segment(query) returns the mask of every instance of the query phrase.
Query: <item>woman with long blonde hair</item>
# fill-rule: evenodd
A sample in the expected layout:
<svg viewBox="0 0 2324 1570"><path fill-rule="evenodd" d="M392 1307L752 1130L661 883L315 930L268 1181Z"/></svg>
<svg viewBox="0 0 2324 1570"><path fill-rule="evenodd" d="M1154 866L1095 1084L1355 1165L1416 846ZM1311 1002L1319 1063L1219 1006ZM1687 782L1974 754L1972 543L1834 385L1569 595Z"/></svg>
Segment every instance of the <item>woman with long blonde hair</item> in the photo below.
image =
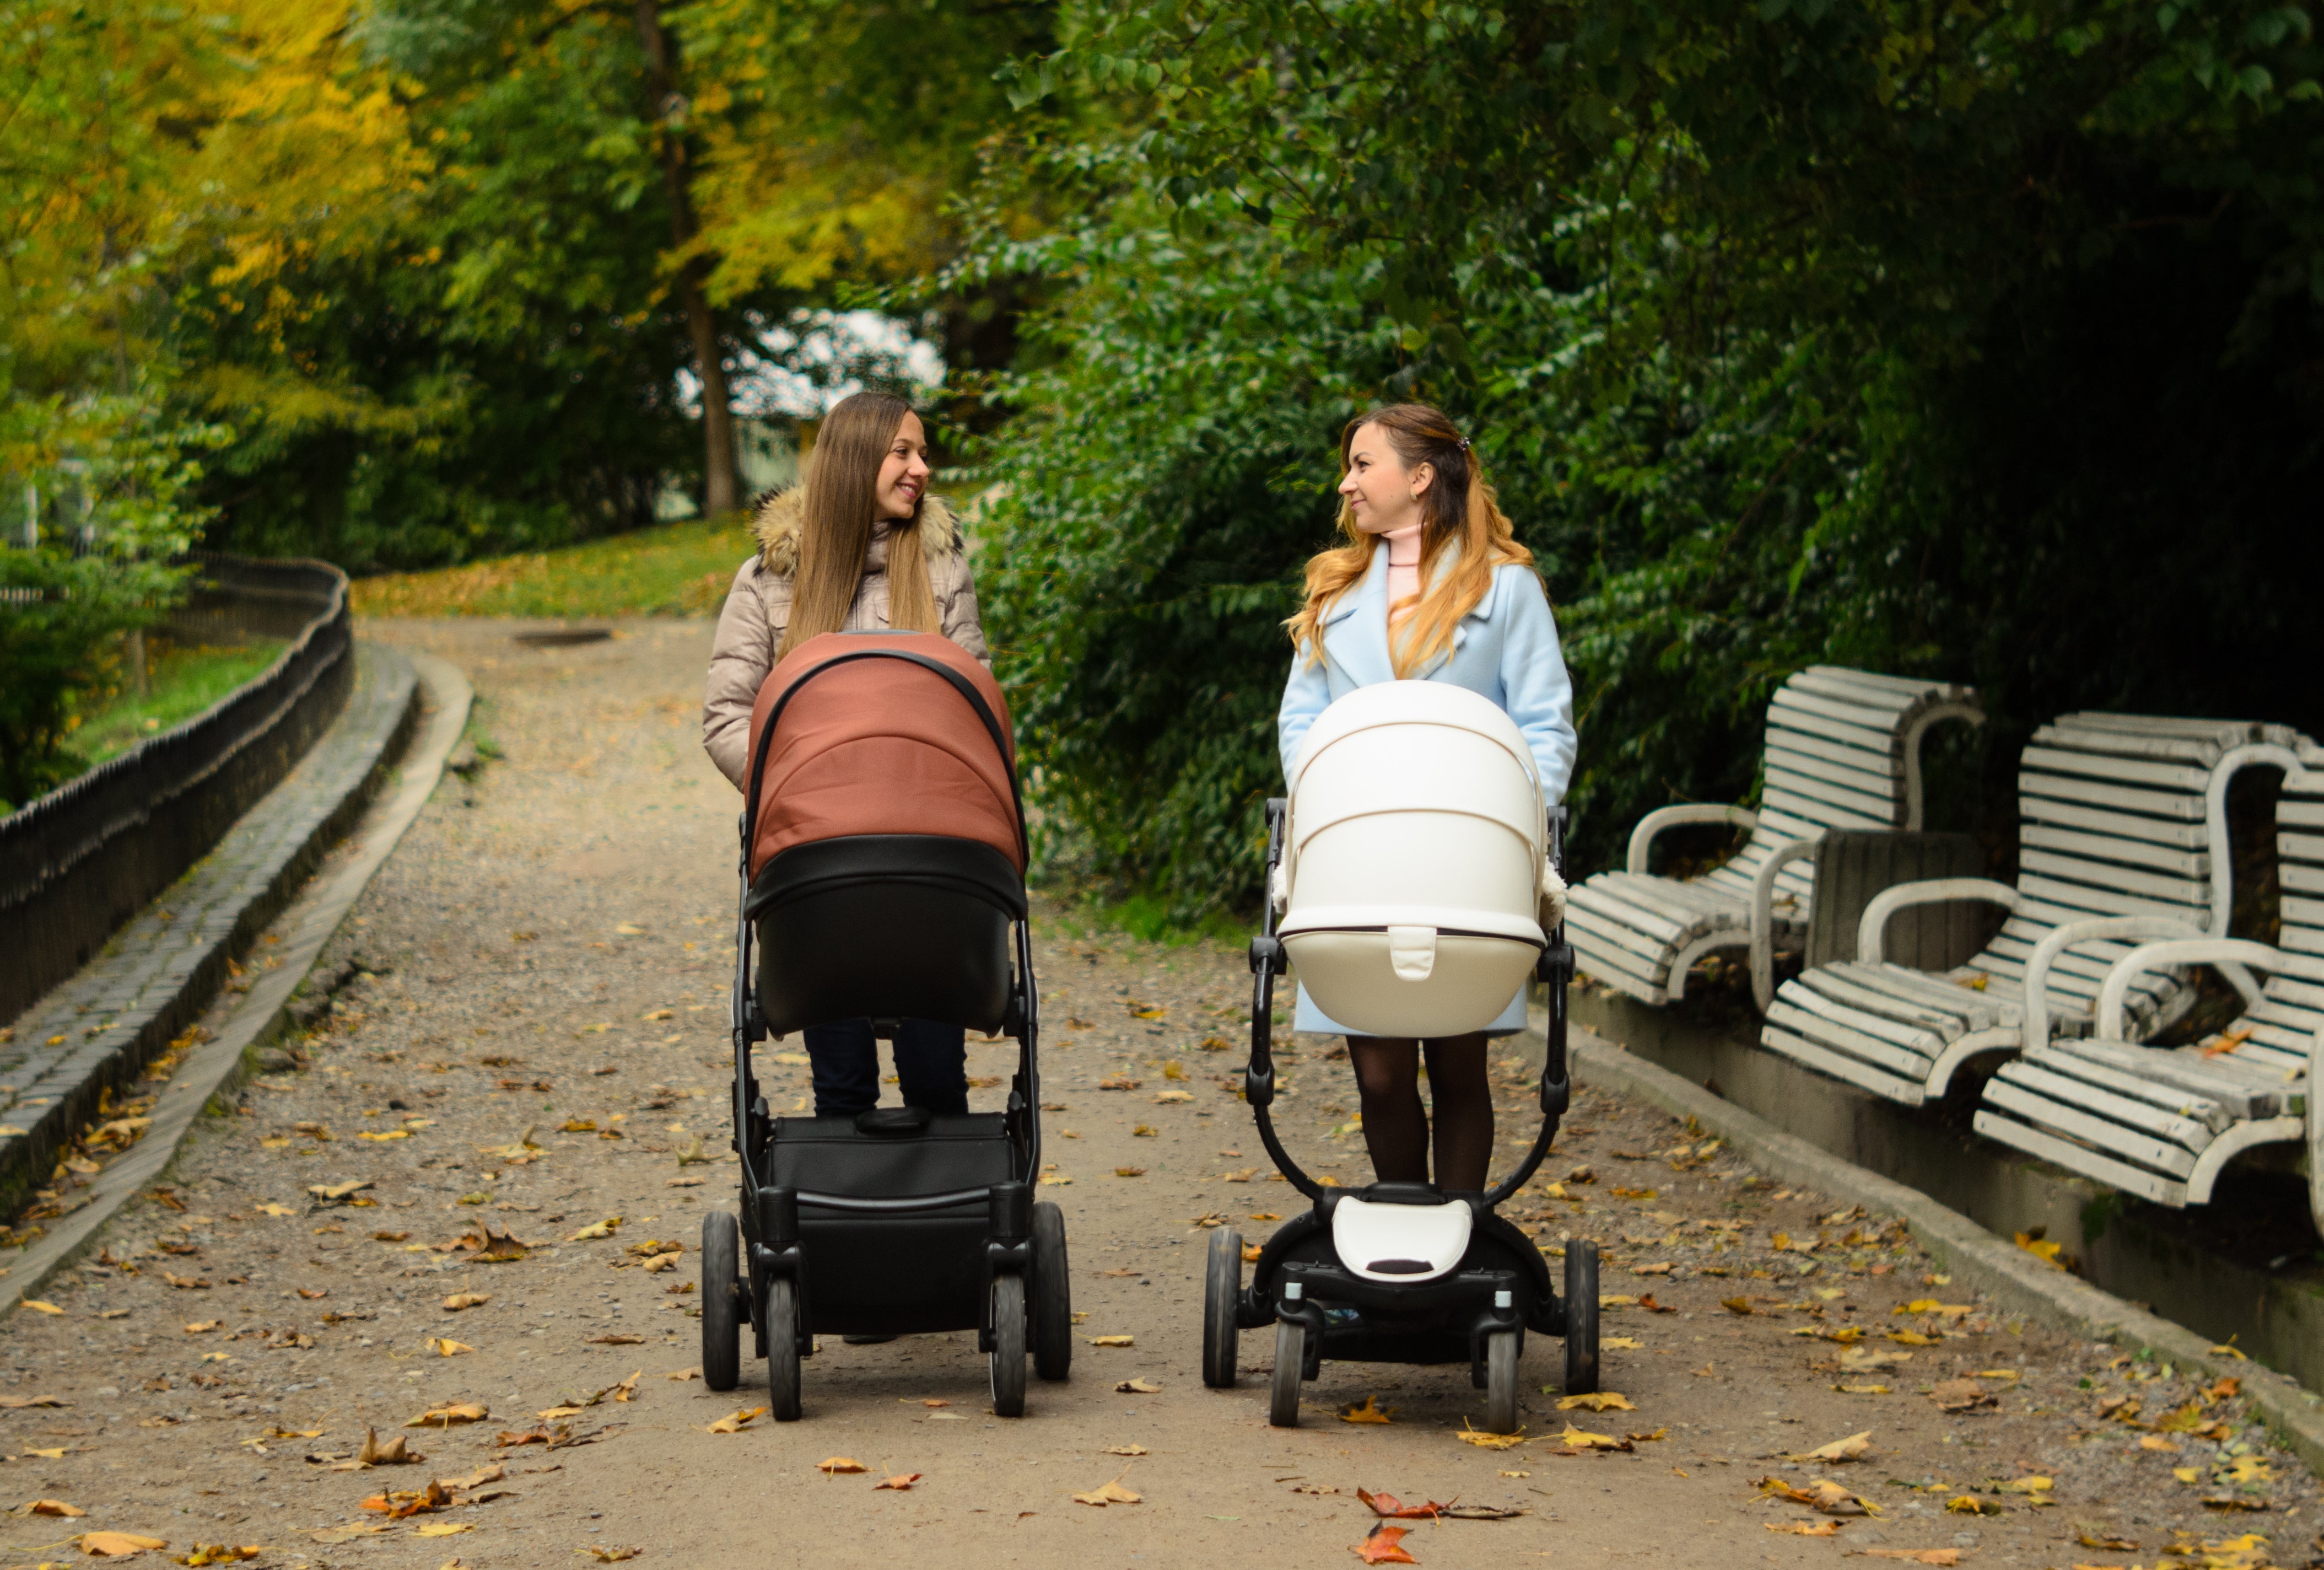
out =
<svg viewBox="0 0 2324 1570"><path fill-rule="evenodd" d="M1390 680L1451 681L1494 700L1516 723L1534 753L1546 801L1560 802L1571 779L1577 749L1570 681L1544 584L1485 478L1471 443L1439 410L1408 402L1375 409L1350 422L1341 440L1341 542L1307 563L1305 605L1286 623L1296 651L1278 716L1278 738L1286 780L1312 724L1331 702L1357 688ZM1345 1035L1360 1092L1363 1132L1379 1179L1427 1182L1432 1129L1416 1085L1425 1054L1433 1104L1435 1183L1452 1192L1483 1188L1492 1144L1492 1109L1485 1067L1486 1039L1526 1028L1524 989L1487 1030L1440 1039L1388 1039L1351 1034L1317 1010L1302 988L1293 1029Z"/></svg>
<svg viewBox="0 0 2324 1570"><path fill-rule="evenodd" d="M761 686L781 656L822 633L892 628L942 633L991 668L961 529L946 503L927 490L930 471L924 425L902 399L867 391L841 401L823 420L804 485L761 499L753 520L759 550L739 568L723 609L710 663L704 716L704 743L716 767L739 789L744 784L751 714ZM878 1104L878 1058L871 1020L855 1019L813 1025L804 1031L818 1116L852 1116ZM939 1113L967 1111L963 1028L931 1020L904 1020L893 1045L903 1102Z"/></svg>

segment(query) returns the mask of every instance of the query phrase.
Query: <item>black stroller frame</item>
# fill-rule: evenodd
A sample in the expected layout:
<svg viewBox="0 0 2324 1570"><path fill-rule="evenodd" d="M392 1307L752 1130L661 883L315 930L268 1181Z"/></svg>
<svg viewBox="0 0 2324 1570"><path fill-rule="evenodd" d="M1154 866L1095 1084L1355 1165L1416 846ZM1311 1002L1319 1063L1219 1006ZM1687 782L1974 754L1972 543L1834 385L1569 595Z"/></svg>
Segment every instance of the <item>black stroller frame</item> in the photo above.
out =
<svg viewBox="0 0 2324 1570"><path fill-rule="evenodd" d="M1271 900L1248 954L1253 978L1250 1048L1242 1089L1270 1159L1312 1208L1285 1223L1261 1248L1248 1288L1241 1285L1242 1242L1233 1228L1213 1232L1206 1276L1204 1378L1214 1389L1234 1385L1240 1330L1277 1326L1269 1421L1277 1427L1296 1427L1300 1384L1317 1376L1322 1359L1413 1363L1470 1362L1472 1384L1487 1392L1487 1428L1499 1434L1517 1428L1517 1369L1526 1331L1564 1338L1564 1390L1571 1395L1596 1390L1599 1378L1598 1253L1595 1242L1573 1239L1565 1248L1562 1298L1538 1246L1496 1212L1531 1178L1547 1155L1572 1096L1567 1062L1567 989L1574 956L1561 926L1549 935L1534 974L1547 988L1546 1052L1538 1095L1543 1124L1517 1169L1488 1191L1462 1196L1424 1183L1375 1183L1362 1189L1327 1188L1304 1171L1285 1149L1274 1126L1273 990L1287 964ZM1472 1210L1469 1246L1452 1271L1424 1281L1374 1280L1348 1270L1333 1249L1332 1212L1350 1196L1372 1203L1433 1205L1464 1199ZM1266 884L1270 889L1284 852L1287 800L1268 800ZM1559 807L1549 820L1551 862L1562 870L1565 808Z"/></svg>
<svg viewBox="0 0 2324 1570"><path fill-rule="evenodd" d="M853 1120L776 1118L752 1067L752 1047L780 1034L772 1029L753 980L755 938L750 856L765 766L777 724L789 699L823 671L863 659L903 660L942 676L973 708L1006 761L1010 753L1001 724L972 683L939 661L906 649L874 647L845 651L804 673L775 703L754 749L746 790L732 1010L733 1150L740 1162L740 1224L723 1208L706 1215L703 1243L704 1381L715 1390L738 1383L740 1326L754 1329L757 1355L767 1359L771 1415L780 1422L801 1417L799 1359L815 1352L815 1330L894 1334L975 1328L980 1351L990 1354L994 1413L1006 1418L1023 1414L1027 1352L1043 1380L1068 1378L1072 1320L1062 1212L1031 1197L1039 1168L1038 1002L1028 914L1020 907L1010 923L1012 974L998 1029L1019 1041L1019 1059L1003 1113L933 1116L918 1108L877 1108ZM874 1037L893 1040L899 1018L872 1012ZM941 894L943 878L904 871L897 878ZM1026 828L1013 763L1009 771L1021 851ZM866 1308L866 1289L848 1278L871 1278L878 1304ZM988 1181L958 1183L964 1166ZM896 1233L883 1247L869 1236L881 1231Z"/></svg>

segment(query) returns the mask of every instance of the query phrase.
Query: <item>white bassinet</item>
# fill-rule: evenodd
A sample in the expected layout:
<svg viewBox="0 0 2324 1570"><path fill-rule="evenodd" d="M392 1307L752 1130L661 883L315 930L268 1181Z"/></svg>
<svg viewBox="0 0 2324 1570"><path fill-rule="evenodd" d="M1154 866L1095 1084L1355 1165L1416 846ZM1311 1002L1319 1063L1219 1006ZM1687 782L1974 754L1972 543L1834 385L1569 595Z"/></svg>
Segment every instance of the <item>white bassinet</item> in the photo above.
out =
<svg viewBox="0 0 2324 1570"><path fill-rule="evenodd" d="M1489 698L1450 683L1406 679L1362 687L1333 702L1314 722L1294 764L1284 858L1269 897L1283 914L1278 931L1294 972L1316 1007L1351 1032L1384 1037L1444 1037L1486 1029L1505 1011L1530 974L1546 941L1538 916L1548 881L1545 805L1534 757L1517 725Z"/></svg>

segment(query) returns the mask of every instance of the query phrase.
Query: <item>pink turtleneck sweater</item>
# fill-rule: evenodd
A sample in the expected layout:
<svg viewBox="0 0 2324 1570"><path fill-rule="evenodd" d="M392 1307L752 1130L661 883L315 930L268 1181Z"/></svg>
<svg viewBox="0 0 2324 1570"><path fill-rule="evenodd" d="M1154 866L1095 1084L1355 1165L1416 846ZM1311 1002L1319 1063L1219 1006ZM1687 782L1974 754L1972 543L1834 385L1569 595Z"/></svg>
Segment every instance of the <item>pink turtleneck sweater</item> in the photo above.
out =
<svg viewBox="0 0 2324 1570"><path fill-rule="evenodd" d="M1381 535L1388 549L1388 589L1391 626L1400 622L1411 614L1416 605L1401 603L1416 597L1420 591L1421 534L1424 525L1418 522Z"/></svg>

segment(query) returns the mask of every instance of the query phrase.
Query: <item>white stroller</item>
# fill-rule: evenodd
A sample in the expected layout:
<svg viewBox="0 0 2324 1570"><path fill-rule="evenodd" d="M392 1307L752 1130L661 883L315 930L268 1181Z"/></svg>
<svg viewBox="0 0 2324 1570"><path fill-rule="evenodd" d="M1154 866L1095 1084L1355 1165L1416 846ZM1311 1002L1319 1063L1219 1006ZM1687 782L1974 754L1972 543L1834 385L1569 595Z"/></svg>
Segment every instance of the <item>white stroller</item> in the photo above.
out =
<svg viewBox="0 0 2324 1570"><path fill-rule="evenodd" d="M1527 1329L1564 1338L1566 1392L1594 1391L1598 1380L1598 1258L1594 1242L1568 1244L1560 1298L1540 1249L1496 1211L1540 1166L1568 1103L1565 991L1573 965L1561 923L1545 932L1539 918L1555 880L1563 814L1546 812L1534 758L1517 725L1488 698L1450 684L1405 680L1363 688L1333 703L1316 721L1296 762L1289 799L1268 802L1268 904L1263 932L1250 946L1254 988L1246 1094L1270 1159L1313 1207L1287 1222L1264 1244L1246 1289L1238 1233L1213 1232L1206 1276L1204 1378L1214 1389L1234 1384L1240 1329L1277 1325L1269 1421L1296 1427L1301 1381L1315 1378L1322 1358L1411 1363L1470 1362L1473 1383L1487 1392L1487 1427L1504 1434L1517 1427L1517 1369ZM1359 1191L1322 1187L1286 1153L1271 1123L1273 981L1294 963L1313 1001L1332 1019L1366 1035L1438 1038L1484 1029L1533 974L1548 984L1547 1049L1539 1094L1544 1123L1519 1168L1485 1194L1449 1194L1430 1183L1375 1183Z"/></svg>

